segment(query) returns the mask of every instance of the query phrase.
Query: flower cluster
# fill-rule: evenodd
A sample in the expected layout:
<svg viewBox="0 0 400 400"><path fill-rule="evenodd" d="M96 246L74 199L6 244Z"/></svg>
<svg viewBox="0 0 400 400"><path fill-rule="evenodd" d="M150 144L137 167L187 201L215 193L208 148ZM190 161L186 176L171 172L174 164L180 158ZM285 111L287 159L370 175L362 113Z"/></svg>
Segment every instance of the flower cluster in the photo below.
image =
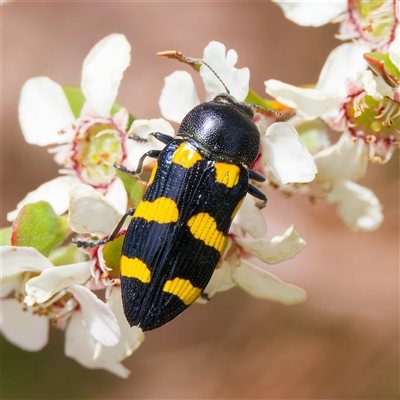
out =
<svg viewBox="0 0 400 400"><path fill-rule="evenodd" d="M130 63L130 46L124 35L112 34L95 45L83 62L81 87L61 86L47 77L31 78L22 88L19 109L20 123L26 142L41 146L53 146L49 150L60 167L60 177L46 183L27 195L7 217L14 225L3 230L2 256L3 266L0 281L2 289L2 333L9 341L26 350L37 351L46 346L50 324L65 331L65 354L88 368L103 368L121 377L128 377L129 371L120 363L142 343L145 334L137 327L130 327L123 314L120 291L119 260L125 232L124 226L114 241L82 251L69 242L72 233L98 238L107 237L129 207L139 202L147 183L121 173L113 167L117 162L132 170L136 169L139 159L146 151L160 146L149 134L155 131L174 136L174 130L166 119L138 120L115 101L123 74ZM271 265L292 258L305 246L305 242L292 225L279 236L268 238L264 218L251 196L247 196L232 225L227 245L210 283L204 291L207 298L238 285L251 295L289 305L303 301L307 297L303 289L285 283L267 271L251 264L248 259L255 257ZM263 151L260 157L270 168L276 181L293 184L313 181L317 172L314 160L302 143L292 125L286 122L272 124L262 131ZM200 103L191 78L187 72L178 71L167 78L160 99L161 114L170 121L179 122L191 108ZM233 50L226 51L222 43L212 42L204 49L204 61L211 65L238 100L244 100L249 92L249 69L235 69L238 54ZM202 65L200 72L206 89L207 101L224 90L214 73Z"/></svg>
<svg viewBox="0 0 400 400"><path fill-rule="evenodd" d="M287 17L298 24L308 26L319 26L329 22L341 22L339 38L343 40L352 39L352 43L343 43L331 52L321 72L315 88L298 87L272 79L265 82L266 92L288 107L296 111L291 121L314 156L318 171L314 184L301 189L311 194L311 198L325 197L331 203L338 203L338 214L353 231L372 231L379 227L383 219L381 204L373 192L354 182L366 176L369 161L380 164L387 162L399 145L400 107L399 37L400 33L399 23L400 9L397 0L384 0L376 2L350 0L346 2L326 2L321 3L276 1ZM340 138L332 145L328 133L329 129L340 133ZM300 188L292 188L285 188L292 193Z"/></svg>

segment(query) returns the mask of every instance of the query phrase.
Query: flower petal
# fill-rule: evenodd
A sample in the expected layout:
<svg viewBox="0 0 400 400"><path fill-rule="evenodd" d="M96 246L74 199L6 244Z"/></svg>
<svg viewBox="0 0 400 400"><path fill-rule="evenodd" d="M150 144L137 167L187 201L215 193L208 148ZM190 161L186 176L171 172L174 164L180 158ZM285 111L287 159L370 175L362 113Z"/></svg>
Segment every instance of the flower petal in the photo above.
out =
<svg viewBox="0 0 400 400"><path fill-rule="evenodd" d="M130 53L131 47L125 36L121 34L112 34L104 38L93 47L83 62L81 86L84 95L87 101L98 116L106 117L110 116L110 110L117 96L118 91L125 69L130 65Z"/></svg>
<svg viewBox="0 0 400 400"><path fill-rule="evenodd" d="M121 218L121 214L107 200L107 199L90 186L83 184L75 184L71 189L69 193L70 202L69 211L69 223L71 228L78 233L90 233L99 236L108 236Z"/></svg>
<svg viewBox="0 0 400 400"><path fill-rule="evenodd" d="M331 182L337 180L342 180L346 179L355 180L359 179L365 176L368 164L368 148L361 141L357 144L354 144L348 134L344 133L337 143L321 151L314 155L314 159L318 169L316 180L320 182L326 181Z"/></svg>
<svg viewBox="0 0 400 400"><path fill-rule="evenodd" d="M46 269L38 276L31 279L26 283L25 288L27 295L24 300L27 305L39 304L46 301L59 292L73 285L81 284L87 281L91 277L90 266L90 261L85 262L55 267Z"/></svg>
<svg viewBox="0 0 400 400"><path fill-rule="evenodd" d="M250 72L248 68L244 68L240 69L234 68L238 58L236 51L232 49L226 53L226 47L220 42L213 41L208 44L204 50L203 58L206 63L212 67L215 73L210 70L210 68L203 64L200 69L200 74L203 80L209 99L213 98L221 93L226 93L226 90L220 81L215 75L216 73L226 86L230 92L237 100L242 101L246 98L249 90L249 86Z"/></svg>
<svg viewBox="0 0 400 400"><path fill-rule="evenodd" d="M200 103L192 77L187 71L176 71L165 78L165 82L159 101L160 110L163 117L169 120L180 123L189 111Z"/></svg>
<svg viewBox="0 0 400 400"><path fill-rule="evenodd" d="M332 191L328 193L327 198L330 203L338 203L338 213L342 220L354 231L373 231L379 228L383 220L382 207L378 199L372 191L351 181L345 180L343 181L336 181Z"/></svg>
<svg viewBox="0 0 400 400"><path fill-rule="evenodd" d="M307 296L304 290L296 286L285 283L273 275L242 260L240 267L234 268L234 279L240 287L254 297L262 299L267 299L275 301L285 305L293 305L301 302L305 300Z"/></svg>
<svg viewBox="0 0 400 400"><path fill-rule="evenodd" d="M10 294L17 288L19 283L18 279L12 279L11 277L9 281L8 279L6 280L0 279L0 298L5 298Z"/></svg>
<svg viewBox="0 0 400 400"><path fill-rule="evenodd" d="M102 347L96 358L97 361L103 360L105 362L121 361L130 356L142 343L145 337L141 329L135 326L131 327L127 321L122 307L121 294L121 289L118 287L113 287L111 291L110 297L107 301L107 304L117 319L121 330L121 338L118 344L112 347Z"/></svg>
<svg viewBox="0 0 400 400"><path fill-rule="evenodd" d="M25 139L28 143L43 146L70 142L73 137L73 130L68 130L63 134L58 133L72 123L75 119L63 90L61 86L47 77L36 77L28 80L22 88L18 111L20 125Z"/></svg>
<svg viewBox="0 0 400 400"><path fill-rule="evenodd" d="M115 179L109 186L107 192L105 196L106 200L117 210L119 214L123 215L126 212L128 203L128 196L126 191L124 185L120 179Z"/></svg>
<svg viewBox="0 0 400 400"><path fill-rule="evenodd" d="M395 37L391 44L390 45L388 51L390 59L397 68L400 69L400 25L398 24L395 32ZM398 8L398 3L397 6Z"/></svg>
<svg viewBox="0 0 400 400"><path fill-rule="evenodd" d="M128 126L129 118L129 114L126 108L122 108L114 114L112 118L114 123L118 130L125 133Z"/></svg>
<svg viewBox="0 0 400 400"><path fill-rule="evenodd" d="M347 95L347 90L346 81L349 79L356 79L358 72L366 70L367 64L363 57L363 54L371 50L369 46L357 43L346 43L339 46L332 51L328 57L320 74L316 89L344 99Z"/></svg>
<svg viewBox="0 0 400 400"><path fill-rule="evenodd" d="M381 76L374 76L372 71L368 70L358 75L358 79L362 84L367 94L371 96L376 100L380 100L386 96L392 99L394 98L394 93L392 88L388 85L386 83Z"/></svg>
<svg viewBox="0 0 400 400"><path fill-rule="evenodd" d="M292 224L281 236L276 236L271 239L265 238L258 238L254 240L240 238L236 238L236 241L242 248L246 252L257 257L268 264L275 264L293 258L305 247L306 243Z"/></svg>
<svg viewBox="0 0 400 400"><path fill-rule="evenodd" d="M297 132L291 124L286 122L275 123L268 127L265 137L262 140L262 155L266 160L274 175L279 184L283 184L297 182L309 182L313 180L317 172L317 168L312 156L302 143Z"/></svg>
<svg viewBox="0 0 400 400"><path fill-rule="evenodd" d="M256 201L251 195L247 194L243 203L233 221L233 224L240 226L240 228L249 233L253 238L264 237L267 235L267 229L266 225L265 220L260 209L255 205Z"/></svg>
<svg viewBox="0 0 400 400"><path fill-rule="evenodd" d="M30 247L0 246L0 255L2 262L2 267L0 270L0 278L1 282L9 282L25 272L30 272L41 273L44 269L53 268L53 264L44 256L35 249ZM6 296L3 292L2 295Z"/></svg>
<svg viewBox="0 0 400 400"><path fill-rule="evenodd" d="M236 284L233 279L232 274L233 269L237 267L231 266L228 261L224 261L215 269L211 279L205 289L204 294L211 298L218 292L226 291L236 286ZM208 300L204 300L200 296L197 301L200 304L206 304Z"/></svg>
<svg viewBox="0 0 400 400"><path fill-rule="evenodd" d="M72 358L85 367L91 369L104 369L122 378L127 378L131 372L124 367L120 362L110 362L102 359L98 360L94 358L95 349L97 344L86 328L81 312L75 312L71 318L66 329L65 338L65 355Z"/></svg>
<svg viewBox="0 0 400 400"><path fill-rule="evenodd" d="M48 343L49 321L46 317L32 314L30 310L24 311L23 310L24 305L14 299L6 299L1 301L0 305L1 309L0 328L1 332L8 341L26 351L39 351Z"/></svg>
<svg viewBox="0 0 400 400"><path fill-rule="evenodd" d="M340 0L332 1L318 2L307 0L298 1L284 0L272 0L282 8L286 18L302 26L309 26L318 27L328 23L332 22L347 11L347 2Z"/></svg>
<svg viewBox="0 0 400 400"><path fill-rule="evenodd" d="M280 81L271 79L265 82L266 88L266 92L275 98L280 102L288 106L296 109L298 115L307 120L311 120L322 116L326 114L330 114L339 108L342 98L336 95L321 91L322 90L300 88L284 83Z"/></svg>
<svg viewBox="0 0 400 400"><path fill-rule="evenodd" d="M127 142L127 160L126 162L131 169L136 170L139 160L146 151L154 149L162 149L165 145L153 137L151 133L159 132L174 137L175 133L174 129L169 122L162 118L157 119L144 120L135 120L132 124L128 132L128 136L136 136L145 141L129 140ZM154 160L151 158L147 157L144 161L143 165L146 165Z"/></svg>
<svg viewBox="0 0 400 400"><path fill-rule="evenodd" d="M115 316L107 305L96 296L95 294L85 287L80 285L76 285L68 288L68 290L73 296L79 302L83 320L88 330L95 340L106 346L113 346L117 345L120 339L121 333L117 320Z"/></svg>
<svg viewBox="0 0 400 400"><path fill-rule="evenodd" d="M17 204L16 210L12 211L7 214L7 220L13 222L24 205L44 200L48 202L53 208L57 215L62 215L68 210L68 193L71 186L75 181L74 177L67 176L63 176L54 179L43 184L33 191L27 194L24 199Z"/></svg>

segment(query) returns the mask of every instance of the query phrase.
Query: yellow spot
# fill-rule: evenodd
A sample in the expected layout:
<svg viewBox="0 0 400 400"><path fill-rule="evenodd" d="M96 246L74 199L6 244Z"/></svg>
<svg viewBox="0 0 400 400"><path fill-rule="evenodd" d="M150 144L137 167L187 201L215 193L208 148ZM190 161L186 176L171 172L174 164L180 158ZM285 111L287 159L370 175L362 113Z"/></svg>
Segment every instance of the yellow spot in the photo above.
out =
<svg viewBox="0 0 400 400"><path fill-rule="evenodd" d="M185 168L189 168L202 159L202 157L200 154L184 143L182 143L177 149L174 154L173 158L173 162L180 165Z"/></svg>
<svg viewBox="0 0 400 400"><path fill-rule="evenodd" d="M174 278L176 279L166 281L163 290L165 292L173 294L179 297L187 306L191 304L201 295L202 289L197 288L193 286L189 280L178 278Z"/></svg>
<svg viewBox="0 0 400 400"><path fill-rule="evenodd" d="M145 283L149 283L151 278L151 272L147 266L144 262L137 258L130 258L122 254L121 261L121 273L122 277L135 278Z"/></svg>
<svg viewBox="0 0 400 400"><path fill-rule="evenodd" d="M214 248L221 254L226 244L226 238L224 234L217 229L217 225L213 217L206 213L200 213L190 218L187 224L192 234L195 238L200 240L204 242L205 244Z"/></svg>
<svg viewBox="0 0 400 400"><path fill-rule="evenodd" d="M149 180L148 185L151 185L153 181L156 174L157 168L158 168L158 164L156 163L151 173L150 179Z"/></svg>
<svg viewBox="0 0 400 400"><path fill-rule="evenodd" d="M139 204L134 214L133 218L142 218L149 222L155 221L161 224L175 222L178 220L179 214L177 206L175 202L171 199L165 197L161 197L151 202L142 200Z"/></svg>
<svg viewBox="0 0 400 400"><path fill-rule="evenodd" d="M233 220L243 203L245 198L244 196L239 202L233 212L231 216L232 221Z"/></svg>
<svg viewBox="0 0 400 400"><path fill-rule="evenodd" d="M233 164L219 163L215 163L214 166L216 170L216 179L219 183L223 184L228 187L231 188L237 184L239 180L240 171L239 167Z"/></svg>

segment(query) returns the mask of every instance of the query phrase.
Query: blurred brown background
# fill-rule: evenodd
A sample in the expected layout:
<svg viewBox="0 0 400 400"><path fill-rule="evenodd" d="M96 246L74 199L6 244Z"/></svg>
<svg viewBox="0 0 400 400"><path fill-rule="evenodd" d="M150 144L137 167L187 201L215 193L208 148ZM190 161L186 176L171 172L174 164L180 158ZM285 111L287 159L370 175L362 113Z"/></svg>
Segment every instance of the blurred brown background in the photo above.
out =
<svg viewBox="0 0 400 400"><path fill-rule="evenodd" d="M309 244L295 260L267 268L283 279L307 289L309 298L303 305L288 308L271 302L255 300L238 289L217 295L208 306L194 306L171 324L148 334L144 343L124 364L133 371L127 381L100 370L88 371L63 355L63 333L52 330L50 344L40 353L24 352L2 340L2 399L121 399L132 398L205 399L224 398L295 399L397 399L399 395L399 316L398 261L399 239L398 196L398 154L385 166L370 165L368 178L360 182L376 191L385 208L385 221L378 232L352 234L336 216L336 208L321 201L312 207L306 197L289 200L270 192L266 213L270 235L279 234L293 222ZM331 25L316 29L299 27L285 19L277 6L268 2L157 2L59 2L15 2L2 7L2 225L6 226L5 216L28 191L57 176L57 167L45 149L25 144L18 124L17 111L20 88L29 77L45 75L62 84L79 84L82 61L95 42L114 31L125 34L132 46L132 61L121 84L118 101L139 118L159 118L158 100L165 76L177 69L191 70L179 63L155 57L156 51L178 49L188 55L201 57L203 49L210 40L218 40L239 53L239 67L248 66L251 72L251 85L260 95L264 93L264 81L272 77L295 85L315 82L328 54L339 42L332 37L339 27Z"/></svg>

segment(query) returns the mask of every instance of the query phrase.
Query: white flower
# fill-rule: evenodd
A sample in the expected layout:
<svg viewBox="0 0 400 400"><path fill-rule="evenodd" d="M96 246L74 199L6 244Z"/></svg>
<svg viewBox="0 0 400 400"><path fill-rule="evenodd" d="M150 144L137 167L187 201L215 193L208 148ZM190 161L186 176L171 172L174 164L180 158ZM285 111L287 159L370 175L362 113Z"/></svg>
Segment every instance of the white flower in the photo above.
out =
<svg viewBox="0 0 400 400"><path fill-rule="evenodd" d="M365 45L353 44L343 44L334 50L329 56L321 73L316 89L304 89L272 80L266 82L267 92L283 103L296 109L297 116L293 123L300 124L304 121L313 121L320 118L336 130L341 130L343 134L337 143L331 146L326 143L327 138L324 127L320 126L320 133L325 139L325 148L314 153L314 159L318 169L316 181L319 185L316 193L322 190L326 195L328 202L339 204L339 215L352 230L376 230L382 222L381 204L371 191L352 182L365 176L369 159L373 161L382 161L375 153L385 155L383 161L387 161L397 146L394 134L395 129L389 121L400 117L400 111L395 108L386 84L369 71L359 72L365 69L366 65L362 56L366 50ZM375 103L377 108L383 106L383 110L379 111L389 122L378 125L378 119L373 115ZM310 129L315 129L315 125L310 125ZM368 113L373 114L369 118ZM357 212L353 211L356 206Z"/></svg>
<svg viewBox="0 0 400 400"><path fill-rule="evenodd" d="M316 172L316 167L311 155L299 140L298 135L294 128L289 123L275 123L268 127L264 126L265 120L260 119L259 128L261 132L263 165L259 170L263 173L271 172L279 183L296 182L308 182L314 179ZM194 107L200 103L192 78L187 72L177 71L166 78L159 102L162 115L166 118L176 122L181 122L184 116ZM229 50L225 56L226 50L224 45L218 42L211 42L204 50L203 60L215 71L235 98L240 101L244 100L248 94L250 74L247 68L239 70L234 67L238 58L237 53L233 50ZM201 65L200 72L206 91L206 99L210 100L222 92L227 91L215 75L206 65Z"/></svg>
<svg viewBox="0 0 400 400"><path fill-rule="evenodd" d="M361 1L350 1L334 0L317 2L313 1L272 0L281 7L286 17L296 23L303 26L311 26L318 27L330 22L341 22L340 33L337 37L343 40L353 39L366 44L372 48L385 49L393 40L395 31L399 24L400 8L396 0L384 0L379 2Z"/></svg>
<svg viewBox="0 0 400 400"><path fill-rule="evenodd" d="M306 297L305 291L298 287L285 283L275 276L263 269L251 264L248 259L255 256L264 262L270 264L275 264L295 257L304 247L306 243L292 225L280 236L276 236L270 239L266 238L266 228L262 214L254 205L254 201L248 196L235 219L233 229L228 239L227 245L219 263L204 293L210 298L218 292L228 290L237 285L256 298L272 300L287 305L292 305L304 301ZM246 238L240 234L234 234L238 229L243 233L248 232L254 239ZM250 221L244 226L237 225L246 219ZM199 299L198 303L204 303L204 299ZM257 220L256 217L255 213L259 213ZM263 230L260 225L264 226Z"/></svg>
<svg viewBox="0 0 400 400"><path fill-rule="evenodd" d="M76 120L63 88L48 77L33 78L27 81L22 88L19 109L20 124L27 143L43 146L58 144L59 146L50 150L54 155L55 161L62 166L61 172L70 176L57 178L44 184L29 194L17 205L17 209L8 214L8 220L12 221L24 205L33 201L44 200L50 203L58 214L64 214L67 210L66 194L73 183L84 182L90 184L103 194L107 194L117 208L124 210L127 204L127 194L122 183L116 176L114 163L123 163L130 169L135 169L139 158L149 148L162 148L161 144L149 137L148 133L160 130L165 133L173 136L174 132L170 124L163 120L135 121L127 131L129 115L123 107L116 112L112 109L124 71L130 64L130 45L123 34L111 34L96 44L85 59L83 65L81 87L86 101L79 116ZM147 125L147 135L137 131L142 125ZM140 140L128 140L129 135L140 137Z"/></svg>
<svg viewBox="0 0 400 400"><path fill-rule="evenodd" d="M159 102L161 113L166 119L180 123L189 111L200 103L191 75L184 71L176 71L165 79L165 84L161 94ZM239 101L243 101L248 94L250 73L248 68L238 69L234 68L238 58L237 53L232 49L227 52L225 47L222 43L211 41L204 50L203 60L211 66L225 84L233 96ZM210 100L220 93L225 93L226 89L211 70L203 64L200 68L200 72L206 91L206 99Z"/></svg>
<svg viewBox="0 0 400 400"><path fill-rule="evenodd" d="M318 167L318 173L316 179L327 192L327 200L331 203L338 203L338 212L343 221L354 231L372 231L377 229L383 221L382 206L377 198L372 191L357 184L351 181L357 180L365 176L367 168L368 158L367 149L361 143L355 144L347 134L343 134L339 141L335 144L317 153L314 157L316 163Z"/></svg>
<svg viewBox="0 0 400 400"><path fill-rule="evenodd" d="M22 301L25 293L24 288L25 282L33 276L40 274L44 270L53 267L52 263L35 249L26 247L3 246L0 248L2 264L0 279L1 288L0 291L2 299L0 306L1 310L0 327L1 331L8 341L25 350L32 351L37 351L42 349L47 343L48 339L49 321L45 318L41 318L38 313L34 313L29 309L23 305ZM15 291L15 298L3 299Z"/></svg>
<svg viewBox="0 0 400 400"><path fill-rule="evenodd" d="M345 14L348 6L346 2L341 0L335 1L320 1L322 2L308 1L272 0L282 8L286 18L302 26L309 26L318 27L330 22L334 21Z"/></svg>
<svg viewBox="0 0 400 400"><path fill-rule="evenodd" d="M107 304L110 308L117 319L121 330L121 338L118 344L112 347L104 347L91 336L81 316L77 314L72 317L66 332L65 351L66 355L74 359L87 368L103 368L123 378L127 378L131 372L119 362L131 355L140 345L144 339L144 334L138 327L130 327L124 315L122 307L120 288L113 286Z"/></svg>

